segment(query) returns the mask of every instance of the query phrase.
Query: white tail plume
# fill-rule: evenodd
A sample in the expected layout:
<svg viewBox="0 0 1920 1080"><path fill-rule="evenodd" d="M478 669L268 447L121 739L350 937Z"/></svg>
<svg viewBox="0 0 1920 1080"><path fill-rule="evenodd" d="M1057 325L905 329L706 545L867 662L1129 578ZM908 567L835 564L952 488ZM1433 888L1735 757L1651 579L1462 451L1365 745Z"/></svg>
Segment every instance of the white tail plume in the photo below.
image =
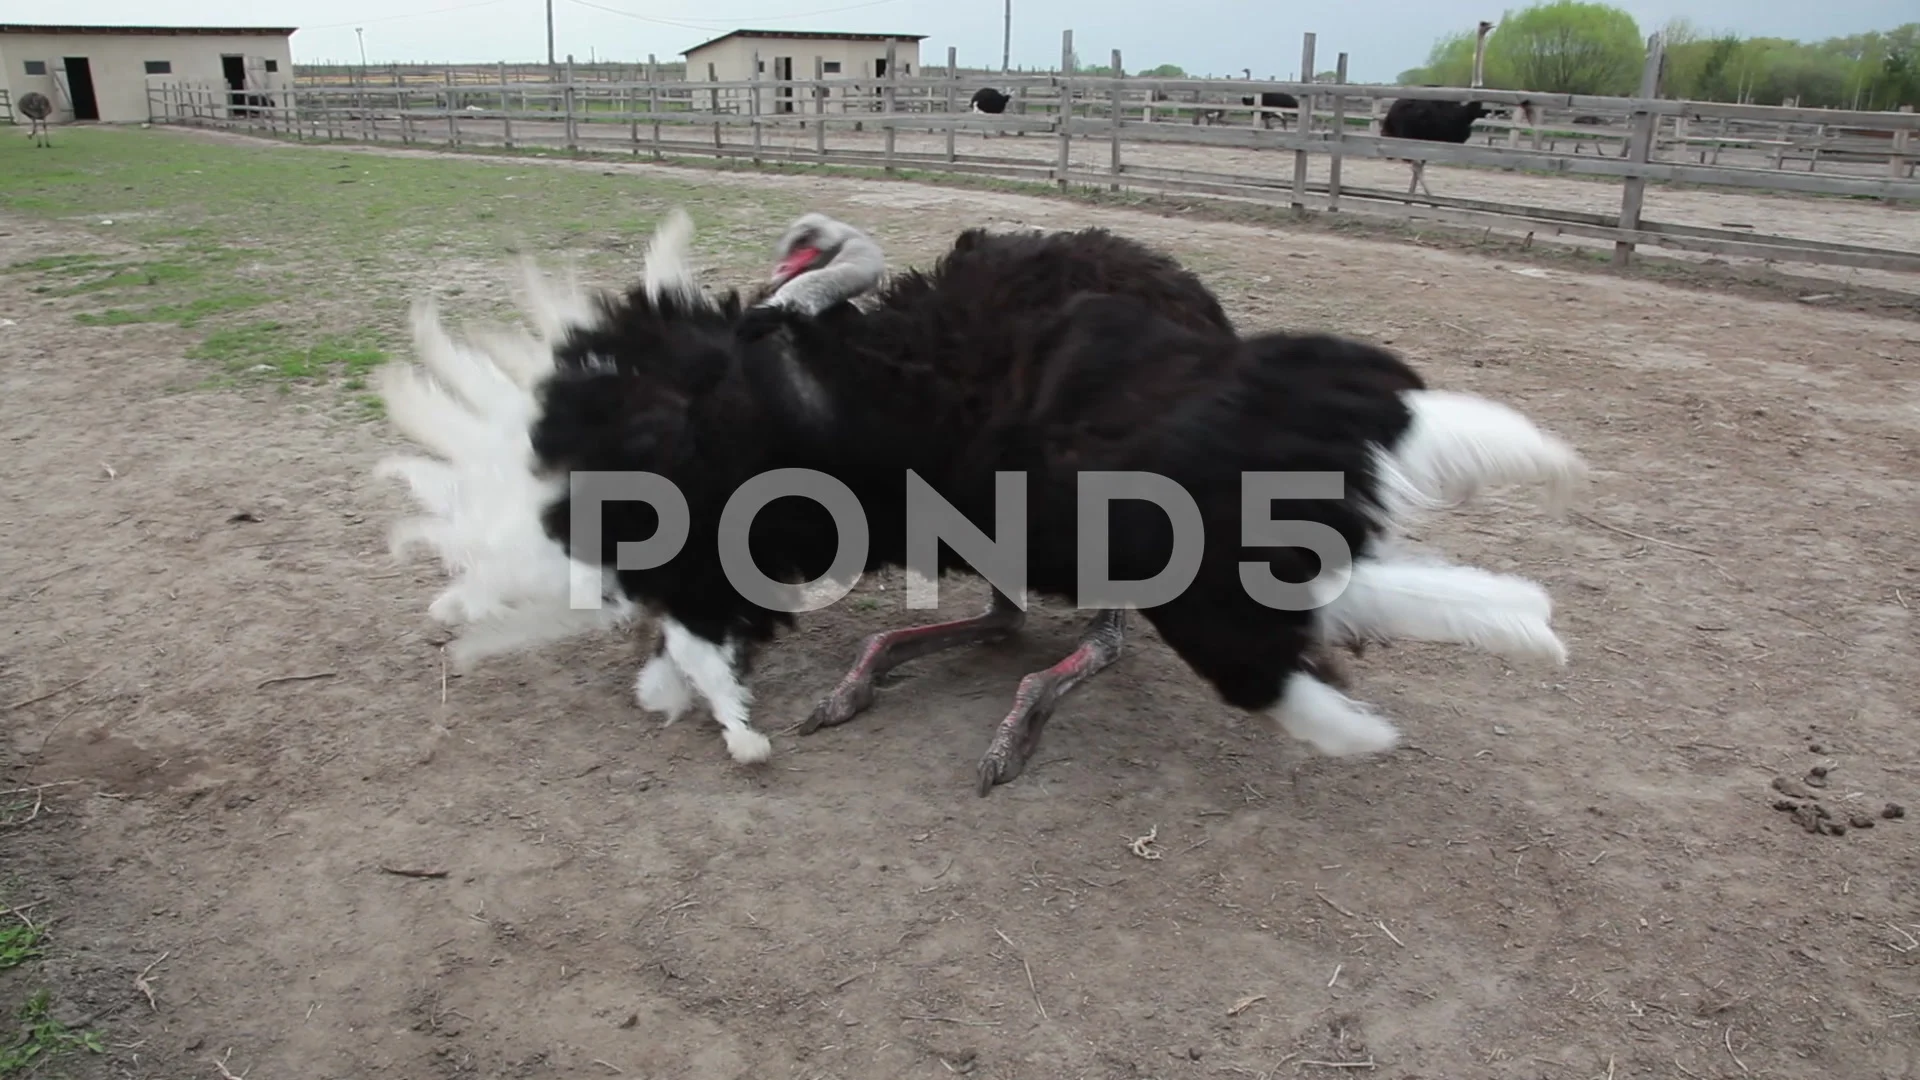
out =
<svg viewBox="0 0 1920 1080"><path fill-rule="evenodd" d="M690 217L682 208L674 207L657 227L646 252L644 264L644 289L648 300L657 303L665 293L672 292L689 301L697 299L700 294L689 262L693 225Z"/></svg>
<svg viewBox="0 0 1920 1080"><path fill-rule="evenodd" d="M575 562L544 531L540 514L564 491L563 480L537 478L527 431L536 409L534 390L552 366L552 346L569 326L586 325L593 316L589 295L578 289L554 290L527 266L523 302L540 338L519 331L498 331L476 341L456 342L447 332L432 303L416 305L412 320L415 353L425 368L392 363L376 374L377 385L394 426L435 458L401 454L379 462L374 475L402 480L425 513L398 521L389 536L396 557L423 546L439 558L452 580L428 608L434 619L465 627L447 651L457 667L481 658L628 622L636 612L604 569ZM568 603L575 581L606 599L598 609L576 610Z"/></svg>
<svg viewBox="0 0 1920 1080"><path fill-rule="evenodd" d="M1569 444L1537 428L1527 417L1509 407L1474 395L1452 391L1424 390L1407 392L1403 398L1413 414L1412 424L1392 448L1376 448L1374 461L1389 520L1402 521L1414 512L1458 506L1485 488L1505 484L1532 484L1545 486L1549 507L1565 507L1586 472L1586 465Z"/></svg>
<svg viewBox="0 0 1920 1080"><path fill-rule="evenodd" d="M1543 658L1562 665L1566 662L1566 648L1551 628L1552 600L1542 587L1527 579L1466 566L1381 561L1364 557L1356 562L1347 589L1319 610L1318 630L1327 641L1408 639L1468 645L1513 659Z"/></svg>

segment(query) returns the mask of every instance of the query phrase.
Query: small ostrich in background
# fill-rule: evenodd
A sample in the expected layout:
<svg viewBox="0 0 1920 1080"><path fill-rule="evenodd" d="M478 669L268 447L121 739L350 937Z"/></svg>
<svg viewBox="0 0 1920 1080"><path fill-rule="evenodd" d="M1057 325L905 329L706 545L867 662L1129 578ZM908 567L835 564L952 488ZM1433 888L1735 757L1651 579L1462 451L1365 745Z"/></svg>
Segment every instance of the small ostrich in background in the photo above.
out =
<svg viewBox="0 0 1920 1080"><path fill-rule="evenodd" d="M1257 95L1257 105L1263 109L1298 109L1299 103L1295 96L1282 92L1263 92ZM1263 129L1270 129L1273 120L1277 117L1284 131L1289 124L1285 115L1262 111L1260 116ZM1256 106L1256 96L1241 96L1241 104L1248 106ZM1250 68L1243 68L1243 76L1250 81L1252 77Z"/></svg>
<svg viewBox="0 0 1920 1080"><path fill-rule="evenodd" d="M1012 99L1008 94L991 87L983 87L975 92L969 103L969 112L981 115L1002 115ZM982 131L983 138L990 138L996 134L1005 134L998 131Z"/></svg>
<svg viewBox="0 0 1920 1080"><path fill-rule="evenodd" d="M994 88L984 87L974 92L969 105L969 111L980 114L997 115L1003 114L1011 99L1008 95Z"/></svg>
<svg viewBox="0 0 1920 1080"><path fill-rule="evenodd" d="M19 111L30 120L30 135L35 141L36 148L46 147L50 148L50 132L46 121L52 112L51 101L44 95L37 92L27 92L18 102Z"/></svg>

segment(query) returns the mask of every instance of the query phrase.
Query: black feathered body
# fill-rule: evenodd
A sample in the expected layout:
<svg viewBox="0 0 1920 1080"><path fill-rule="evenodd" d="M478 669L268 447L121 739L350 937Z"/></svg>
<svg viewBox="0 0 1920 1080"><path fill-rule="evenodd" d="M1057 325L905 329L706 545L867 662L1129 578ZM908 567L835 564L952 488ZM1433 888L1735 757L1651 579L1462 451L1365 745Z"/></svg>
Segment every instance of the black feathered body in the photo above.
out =
<svg viewBox="0 0 1920 1080"><path fill-rule="evenodd" d="M1455 102L1408 98L1400 98L1391 105L1382 120L1380 134L1384 137L1461 144L1468 142L1477 120L1491 113L1481 102Z"/></svg>
<svg viewBox="0 0 1920 1080"><path fill-rule="evenodd" d="M1267 562L1281 581L1309 580L1319 564L1308 550L1242 546L1242 472L1332 470L1346 474L1347 499L1275 502L1273 516L1326 522L1360 555L1371 543L1374 447L1392 447L1411 419L1400 392L1422 388L1419 376L1384 350L1332 337L1268 335L1241 340L1205 285L1170 259L1098 229L1066 234L992 234L972 229L930 271L896 276L863 311L846 304L735 348L731 297L706 311L651 305L636 294L614 305L602 330L575 334L559 356L532 442L548 469L643 469L665 474L687 495L694 524L682 552L662 568L618 573L623 591L710 640L764 641L791 617L752 605L728 584L717 555L718 521L728 495L753 475L776 468L818 469L845 484L857 495L871 531L867 570L905 564L906 473L910 468L982 530L996 537L994 473L1009 469L1027 474L1029 592L1077 600L1077 481L1082 470L1141 470L1170 477L1195 497L1205 529L1205 553L1197 581L1173 602L1142 610L1166 641L1236 706L1269 707L1312 639L1312 611L1279 611L1256 602L1239 582L1241 561ZM807 499L781 498L761 511L749 538L757 565L775 580L810 581L830 566L838 534L825 510ZM1150 578L1167 565L1174 537L1167 516L1149 503L1113 504L1111 576L1122 581ZM602 551L652 535L655 514L641 503L606 506ZM563 499L545 517L550 532L566 543L568 507ZM941 545L942 570L965 568Z"/></svg>

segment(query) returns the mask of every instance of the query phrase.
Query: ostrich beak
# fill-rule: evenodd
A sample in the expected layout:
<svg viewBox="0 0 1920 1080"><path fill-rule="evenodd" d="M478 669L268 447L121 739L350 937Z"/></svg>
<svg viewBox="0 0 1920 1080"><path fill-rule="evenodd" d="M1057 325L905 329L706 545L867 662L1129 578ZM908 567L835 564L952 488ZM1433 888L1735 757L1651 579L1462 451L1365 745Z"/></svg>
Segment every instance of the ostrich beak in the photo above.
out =
<svg viewBox="0 0 1920 1080"><path fill-rule="evenodd" d="M778 264L772 277L772 282L777 285L786 282L806 270L820 255L819 249L809 246L804 246L796 249Z"/></svg>

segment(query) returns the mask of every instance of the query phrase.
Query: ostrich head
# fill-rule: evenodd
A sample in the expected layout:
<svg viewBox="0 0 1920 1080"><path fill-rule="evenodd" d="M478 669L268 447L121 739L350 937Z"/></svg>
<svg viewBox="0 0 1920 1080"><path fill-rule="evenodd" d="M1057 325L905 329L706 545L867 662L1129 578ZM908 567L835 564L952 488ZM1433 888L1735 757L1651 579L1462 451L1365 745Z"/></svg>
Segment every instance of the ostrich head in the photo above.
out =
<svg viewBox="0 0 1920 1080"><path fill-rule="evenodd" d="M1252 77L1250 68L1243 68L1243 78L1250 81Z"/></svg>
<svg viewBox="0 0 1920 1080"><path fill-rule="evenodd" d="M852 299L877 285L885 271L884 255L876 242L861 230L820 213L809 213L796 220L776 245L776 267L770 280L778 288L766 303L815 315L839 302Z"/></svg>

